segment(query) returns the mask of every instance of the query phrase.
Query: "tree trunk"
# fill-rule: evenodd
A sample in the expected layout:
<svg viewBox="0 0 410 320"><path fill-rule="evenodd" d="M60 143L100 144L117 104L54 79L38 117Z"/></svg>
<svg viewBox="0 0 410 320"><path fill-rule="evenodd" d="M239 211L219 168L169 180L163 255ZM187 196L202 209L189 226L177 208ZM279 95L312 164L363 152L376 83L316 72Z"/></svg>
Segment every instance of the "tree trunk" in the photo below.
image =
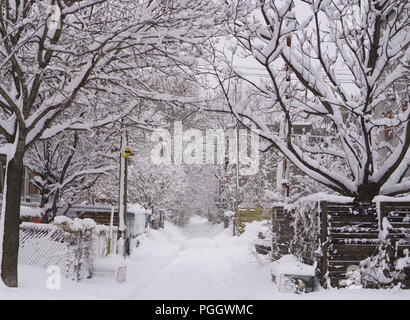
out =
<svg viewBox="0 0 410 320"><path fill-rule="evenodd" d="M21 188L23 176L23 156L24 152L17 150L13 159L7 163L7 168L5 198L6 199L5 208L3 245L1 275L3 282L10 287L18 287L18 279L17 268L18 260L19 238L19 225L21 196Z"/></svg>
<svg viewBox="0 0 410 320"><path fill-rule="evenodd" d="M224 229L230 228L229 227L229 218L225 216L223 217Z"/></svg>
<svg viewBox="0 0 410 320"><path fill-rule="evenodd" d="M356 201L361 202L370 202L374 199L373 198L379 195L380 188L377 184L371 183L369 182L368 184L359 186L357 195L355 198Z"/></svg>

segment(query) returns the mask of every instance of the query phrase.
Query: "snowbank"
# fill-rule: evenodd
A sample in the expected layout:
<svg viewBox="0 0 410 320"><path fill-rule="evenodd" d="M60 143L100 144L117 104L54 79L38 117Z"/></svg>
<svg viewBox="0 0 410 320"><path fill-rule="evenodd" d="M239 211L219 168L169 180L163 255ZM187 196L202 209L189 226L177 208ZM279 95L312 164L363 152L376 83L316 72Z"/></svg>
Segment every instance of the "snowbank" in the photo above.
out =
<svg viewBox="0 0 410 320"><path fill-rule="evenodd" d="M309 265L302 263L298 261L296 256L292 255L285 255L276 261L272 262L271 269L272 275L277 276L281 274L293 274L298 275L315 276L315 270L314 266Z"/></svg>
<svg viewBox="0 0 410 320"><path fill-rule="evenodd" d="M254 243L258 238L259 231L260 232L266 231L266 221L252 221L254 222L246 223L245 225L245 229L243 233L239 236L240 239L244 241L249 241L249 243Z"/></svg>
<svg viewBox="0 0 410 320"><path fill-rule="evenodd" d="M126 266L126 261L121 255L117 255L111 254L109 255L95 260L94 264L94 268L102 270L107 269L115 269L121 266Z"/></svg>

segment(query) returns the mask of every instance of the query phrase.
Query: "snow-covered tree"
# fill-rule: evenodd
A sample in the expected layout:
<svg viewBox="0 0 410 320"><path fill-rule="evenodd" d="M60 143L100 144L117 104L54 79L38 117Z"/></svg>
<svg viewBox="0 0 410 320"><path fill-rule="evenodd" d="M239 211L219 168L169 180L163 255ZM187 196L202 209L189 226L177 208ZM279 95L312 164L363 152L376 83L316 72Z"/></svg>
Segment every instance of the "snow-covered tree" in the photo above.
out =
<svg viewBox="0 0 410 320"><path fill-rule="evenodd" d="M86 200L84 197L88 189L93 186L101 174L107 173L115 168L114 164L116 160L109 150L105 150L104 145L99 141L100 137L94 135L93 137L86 133L77 131L73 132L65 132L51 139L39 141L32 145L26 154L24 161L25 166L35 175L31 182L40 191L40 208L42 208L42 220L47 223L54 218L59 210L64 212L73 204Z"/></svg>
<svg viewBox="0 0 410 320"><path fill-rule="evenodd" d="M410 3L406 0L389 1L383 0L306 0L260 1L232 0L226 2L227 21L226 31L231 37L234 60L226 50L216 46L212 47L217 57L211 61L229 106L212 109L232 113L246 126L258 129L261 136L273 147L277 149L305 174L333 191L364 201L369 201L379 194L394 195L410 192L410 180L406 174L410 165L410 109L407 105L410 52ZM252 95L237 100L230 82L233 77L249 84L253 89ZM309 123L310 129L303 134L294 134L299 122ZM258 70L256 75L243 67L245 63L256 66L250 69ZM256 97L262 102L257 108L248 102ZM386 132L390 132L391 139L387 139Z"/></svg>
<svg viewBox="0 0 410 320"><path fill-rule="evenodd" d="M122 118L138 104L139 99L178 101L178 97L144 87L144 83L140 82L142 73L160 69L165 73L171 69L186 73L192 68L197 46L213 35L218 9L212 2L201 0L189 1L151 1L80 0L76 1L57 0L43 1L19 0L0 1L0 133L7 141L0 151L7 155L6 183L1 216L0 236L2 256L1 272L4 283L13 287L17 286L17 266L19 235L20 188L22 179L24 154L37 140L49 138L69 129L91 130ZM97 92L105 93L104 101L94 104ZM191 99L179 99L189 103Z"/></svg>
<svg viewBox="0 0 410 320"><path fill-rule="evenodd" d="M147 209L152 210L153 218L157 218L159 211L169 207L175 194L180 190L180 183L183 178L178 173L178 169L173 166L158 166L151 163L145 163L137 161L139 162L133 162L130 166L130 172L128 185L129 191L128 197L130 202L135 202L142 205Z"/></svg>

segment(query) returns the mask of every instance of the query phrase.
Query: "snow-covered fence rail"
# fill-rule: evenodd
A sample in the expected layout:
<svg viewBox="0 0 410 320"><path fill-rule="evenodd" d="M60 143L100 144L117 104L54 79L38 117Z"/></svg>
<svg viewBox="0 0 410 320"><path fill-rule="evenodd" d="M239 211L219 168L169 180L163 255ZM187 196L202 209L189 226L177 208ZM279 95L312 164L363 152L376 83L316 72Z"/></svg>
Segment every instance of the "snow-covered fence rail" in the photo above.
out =
<svg viewBox="0 0 410 320"><path fill-rule="evenodd" d="M298 256L301 261L310 264L316 264L316 272L322 284L337 287L345 285L348 274L356 268L360 269L362 284L368 287L386 285L393 285L400 282L408 288L410 284L410 259L407 258L410 247L410 202L378 200L371 203L358 203L349 198L342 197L318 200L312 197L300 201L289 208L294 218L293 226L294 230L294 236L291 246L291 252Z"/></svg>
<svg viewBox="0 0 410 320"><path fill-rule="evenodd" d="M20 234L19 263L23 264L40 266L45 268L51 265L56 265L60 267L65 277L77 281L93 276L94 260L107 254L107 247L109 235L109 227L98 225L91 219L76 219L72 220L65 217L57 217L54 224L40 224L24 222L20 225ZM117 241L117 229L115 226L112 231L111 253L116 253Z"/></svg>

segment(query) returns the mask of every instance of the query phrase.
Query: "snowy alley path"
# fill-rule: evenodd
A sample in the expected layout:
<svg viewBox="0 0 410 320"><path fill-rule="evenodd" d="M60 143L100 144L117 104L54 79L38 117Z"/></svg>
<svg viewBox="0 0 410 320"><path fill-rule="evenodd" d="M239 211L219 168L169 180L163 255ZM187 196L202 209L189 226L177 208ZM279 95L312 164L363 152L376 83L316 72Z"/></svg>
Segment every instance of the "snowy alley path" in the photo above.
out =
<svg viewBox="0 0 410 320"><path fill-rule="evenodd" d="M247 246L232 246L231 237L219 226L212 226L204 219L195 216L183 230L184 239L181 240L174 256L165 267L142 287L138 289L134 299L219 299L254 298L266 290L272 291L272 284L267 281L261 282L266 284L265 289L258 286L259 281L255 281L255 274L250 270L257 267L257 263L251 255ZM264 277L262 272L260 276Z"/></svg>

